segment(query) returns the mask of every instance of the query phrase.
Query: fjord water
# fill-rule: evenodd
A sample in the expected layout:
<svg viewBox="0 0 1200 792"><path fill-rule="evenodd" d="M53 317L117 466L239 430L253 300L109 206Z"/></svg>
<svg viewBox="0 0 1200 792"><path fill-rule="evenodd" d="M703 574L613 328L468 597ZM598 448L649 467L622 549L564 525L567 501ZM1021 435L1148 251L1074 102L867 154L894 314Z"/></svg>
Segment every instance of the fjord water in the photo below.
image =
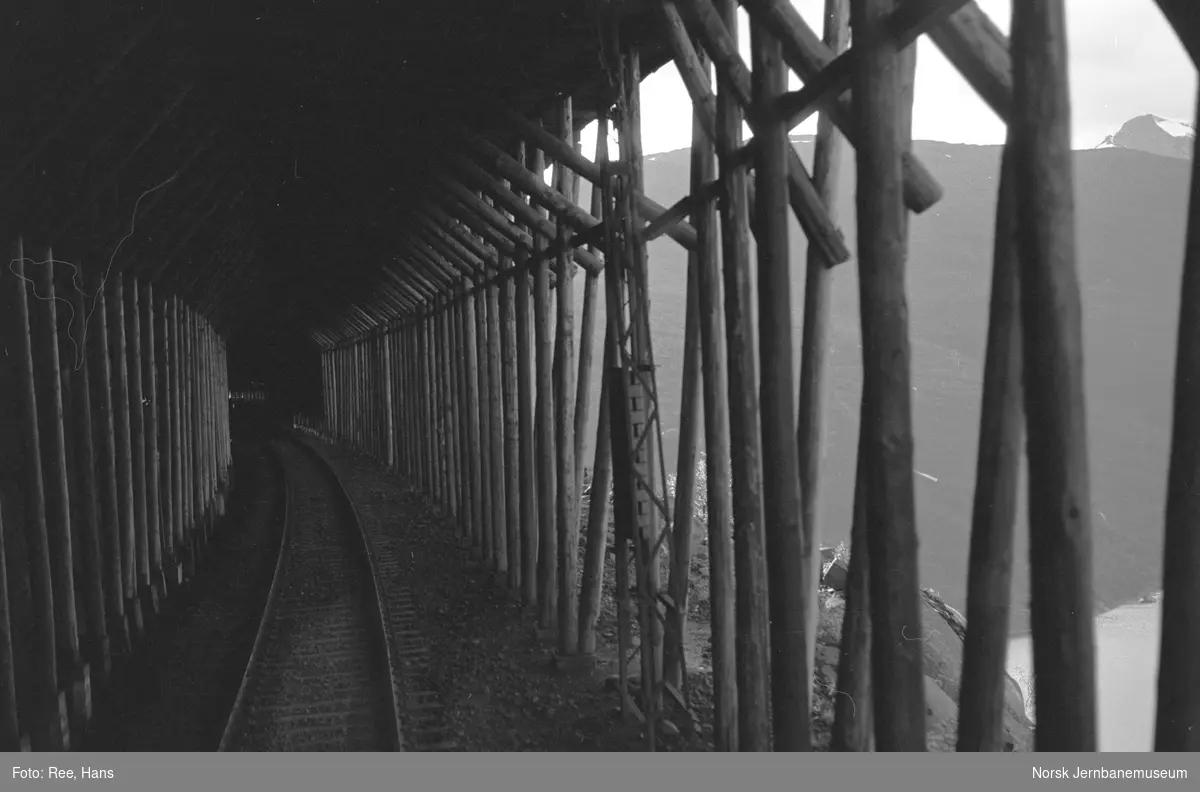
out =
<svg viewBox="0 0 1200 792"><path fill-rule="evenodd" d="M1075 152L1077 261L1083 309L1084 358L1097 613L1132 602L1161 588L1163 517L1171 419L1172 384L1191 163L1137 151L1110 148ZM944 199L923 214L911 216L909 254L906 272L912 368L915 486L922 586L933 588L951 605L965 612L966 580L990 291L1000 147L917 141L914 150L944 188ZM835 267L832 278L819 540L828 545L849 538L862 374L856 260ZM1101 616L1098 632L1101 738L1104 747L1150 745L1158 639L1158 606L1135 605ZM649 244L650 313L666 471L675 472L685 327L687 257L675 242L661 237ZM1029 545L1022 469L1014 554L1010 629L1014 637L1010 666L1028 652L1029 611ZM683 150L647 156L646 193L665 206L688 192L689 151ZM798 378L803 320L806 244L797 223L791 223L791 253L794 369ZM846 151L840 172L837 218L853 254L856 249L853 154ZM593 357L591 424L595 419L602 355ZM803 162L811 163L811 138L795 142ZM592 429L583 465L591 467ZM582 310L583 288L578 287L576 311ZM598 339L603 337L603 317L597 321Z"/></svg>
<svg viewBox="0 0 1200 792"><path fill-rule="evenodd" d="M1077 264L1083 311L1084 361L1097 613L1132 601L1161 587L1163 516L1171 423L1171 397L1191 163L1126 149L1074 151ZM964 610L989 303L1000 148L918 141L914 150L945 190L942 200L921 215L912 215L906 276L911 354L915 487L922 585L935 589L952 606ZM857 264L853 258L832 273L819 540L832 545L847 538L852 508L862 374ZM683 360L687 261L683 248L662 237L650 243L650 314L667 472L674 472ZM668 206L687 192L689 151L681 150L647 157L646 193ZM1026 504L1021 492L1014 550L1011 631L1016 636L1028 631L1029 551ZM803 318L806 247L803 233L792 223L791 251L794 371L798 377ZM854 154L847 148L840 171L837 217L852 253L856 250ZM811 162L812 140L795 143L802 160ZM600 355L595 355L592 384L599 384Z"/></svg>
<svg viewBox="0 0 1200 792"><path fill-rule="evenodd" d="M1157 676L1161 621L1161 606L1159 602L1124 605L1098 617L1096 623L1097 687L1098 691L1097 716L1099 750L1107 752L1152 751L1155 719ZM1007 666L1024 690L1029 683L1029 670L1032 666L1032 648L1029 636L1013 638L1009 645Z"/></svg>

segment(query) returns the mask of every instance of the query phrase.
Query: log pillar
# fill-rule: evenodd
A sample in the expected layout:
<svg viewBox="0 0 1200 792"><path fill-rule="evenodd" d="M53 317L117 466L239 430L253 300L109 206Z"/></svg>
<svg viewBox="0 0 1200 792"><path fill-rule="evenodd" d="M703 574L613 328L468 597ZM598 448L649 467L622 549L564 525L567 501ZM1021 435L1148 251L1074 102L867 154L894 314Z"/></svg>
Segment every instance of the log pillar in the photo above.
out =
<svg viewBox="0 0 1200 792"><path fill-rule="evenodd" d="M125 352L129 386L128 397L130 421L134 532L135 594L141 599L143 619L152 618L157 612L157 592L151 585L149 539L149 518L147 506L147 443L145 421L145 399L143 387L143 368L140 311L141 298L140 285L135 278L126 283L125 296L126 348Z"/></svg>
<svg viewBox="0 0 1200 792"><path fill-rule="evenodd" d="M16 353L19 359L20 421L24 428L25 460L25 514L33 631L29 641L32 662L29 699L31 748L38 751L68 751L70 742L66 697L59 693L59 660L54 579L51 561L51 543L47 518L47 491L44 485L40 431L38 393L33 337L34 327L29 304L34 282L27 277L22 245L19 241L10 267L15 278L10 280L16 292Z"/></svg>
<svg viewBox="0 0 1200 792"><path fill-rule="evenodd" d="M122 561L117 448L114 413L112 357L109 352L108 308L104 286L96 277L89 281L93 293L91 309L86 315L91 317L87 324L88 340L87 353L90 365L90 399L94 415L96 482L99 505L97 516L103 568L102 574L106 604L107 631L111 652L124 655L130 648L129 624L126 618Z"/></svg>
<svg viewBox="0 0 1200 792"><path fill-rule="evenodd" d="M98 525L99 511L97 484L97 464L91 398L89 347L94 341L88 336L89 314L83 290L84 279L79 275L70 291L72 318L68 332L73 331L78 339L67 346L73 351L64 368L70 384L71 406L68 417L71 424L72 451L75 488L72 501L74 507L75 539L78 546L77 567L84 608L84 634L81 638L81 652L92 673L105 682L111 669L110 650L105 610L104 569Z"/></svg>
<svg viewBox="0 0 1200 792"><path fill-rule="evenodd" d="M146 449L147 523L149 562L149 583L155 600L161 599L165 592L165 582L163 574L163 509L161 463L159 456L159 424L160 400L157 363L162 339L155 335L155 300L152 284L145 284L141 304L142 338L144 342L143 367L143 380L145 396L142 403L145 429Z"/></svg>

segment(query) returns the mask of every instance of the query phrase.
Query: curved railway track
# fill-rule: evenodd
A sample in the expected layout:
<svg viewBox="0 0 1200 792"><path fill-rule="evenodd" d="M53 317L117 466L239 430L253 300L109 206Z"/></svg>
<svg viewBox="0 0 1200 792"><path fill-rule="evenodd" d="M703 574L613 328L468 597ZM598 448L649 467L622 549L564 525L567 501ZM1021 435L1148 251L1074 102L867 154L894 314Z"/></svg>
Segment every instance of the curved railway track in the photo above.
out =
<svg viewBox="0 0 1200 792"><path fill-rule="evenodd" d="M258 634L218 751L390 751L402 749L395 681L396 659L368 543L352 504L333 472L314 451L297 442L281 441L274 444L285 472L287 509L278 560Z"/></svg>

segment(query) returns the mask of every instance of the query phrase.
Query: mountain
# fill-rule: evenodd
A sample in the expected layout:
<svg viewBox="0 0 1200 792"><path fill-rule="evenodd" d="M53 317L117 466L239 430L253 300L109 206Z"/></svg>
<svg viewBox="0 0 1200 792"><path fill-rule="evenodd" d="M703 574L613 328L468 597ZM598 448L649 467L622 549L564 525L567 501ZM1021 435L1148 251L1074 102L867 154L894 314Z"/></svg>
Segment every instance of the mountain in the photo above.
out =
<svg viewBox="0 0 1200 792"><path fill-rule="evenodd" d="M1107 136L1096 148L1125 148L1159 155L1184 159L1190 159L1193 151L1195 135L1195 129L1191 124L1148 114L1136 117L1126 122L1116 134Z"/></svg>
<svg viewBox="0 0 1200 792"><path fill-rule="evenodd" d="M1078 267L1082 287L1096 596L1099 603L1111 607L1160 588L1163 517L1171 419L1171 397L1190 167L1186 161L1115 147L1074 152ZM978 437L1000 147L918 141L914 150L944 188L944 200L912 220L907 275L911 348L917 508L922 585L936 589L953 606L963 611ZM833 544L849 535L862 374L856 267L853 260L838 266L833 276L827 373L825 449L819 531L823 542ZM650 311L667 471L673 472L678 434L686 296L686 255L674 242L662 237L650 244ZM681 150L647 156L644 184L650 197L670 206L688 191L689 151ZM1014 568L1012 628L1018 631L1028 628L1028 547L1023 483ZM791 224L793 344L798 379L806 244L795 220ZM841 163L836 214L852 252L856 249L853 151L846 148ZM804 162L811 164L812 139L794 143ZM597 352L591 383L599 383L600 356Z"/></svg>

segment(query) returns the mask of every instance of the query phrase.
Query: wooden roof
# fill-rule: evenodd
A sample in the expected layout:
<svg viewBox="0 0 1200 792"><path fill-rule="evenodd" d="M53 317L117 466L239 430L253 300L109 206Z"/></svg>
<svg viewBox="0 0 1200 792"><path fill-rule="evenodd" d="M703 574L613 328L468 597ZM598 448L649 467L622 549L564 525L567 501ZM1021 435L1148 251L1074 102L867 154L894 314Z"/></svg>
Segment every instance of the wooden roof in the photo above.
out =
<svg viewBox="0 0 1200 792"><path fill-rule="evenodd" d="M380 264L395 254L408 210L427 201L427 182L445 145L493 125L486 108L496 100L529 116L549 111L559 95L575 96L578 124L591 118L606 82L598 29L603 14L619 15L623 41L644 47L644 74L668 61L664 48L641 40L656 29L642 2L599 0L351 0L115 2L11 1L0 31L0 170L5 238L23 237L28 255L40 259L51 245L56 259L81 263L93 275L108 269L150 277L206 312L222 334L301 332L334 318L349 300L372 293Z"/></svg>

